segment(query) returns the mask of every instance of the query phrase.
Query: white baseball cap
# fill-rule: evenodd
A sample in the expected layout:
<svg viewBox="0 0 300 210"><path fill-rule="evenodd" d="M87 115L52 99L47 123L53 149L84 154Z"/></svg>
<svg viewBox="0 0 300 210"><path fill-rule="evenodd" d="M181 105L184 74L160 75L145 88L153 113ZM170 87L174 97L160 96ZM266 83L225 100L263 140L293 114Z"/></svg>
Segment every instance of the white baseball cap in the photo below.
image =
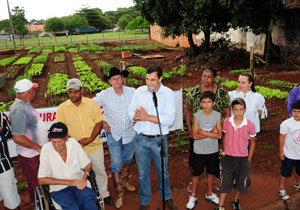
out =
<svg viewBox="0 0 300 210"><path fill-rule="evenodd" d="M14 88L17 94L18 93L24 93L31 89L32 88L36 88L40 86L36 83L32 83L30 80L26 79L22 79L22 80L17 81L14 87Z"/></svg>
<svg viewBox="0 0 300 210"><path fill-rule="evenodd" d="M66 89L66 90L73 89L79 90L82 86L82 82L78 79L77 78L73 78L71 79L67 82Z"/></svg>

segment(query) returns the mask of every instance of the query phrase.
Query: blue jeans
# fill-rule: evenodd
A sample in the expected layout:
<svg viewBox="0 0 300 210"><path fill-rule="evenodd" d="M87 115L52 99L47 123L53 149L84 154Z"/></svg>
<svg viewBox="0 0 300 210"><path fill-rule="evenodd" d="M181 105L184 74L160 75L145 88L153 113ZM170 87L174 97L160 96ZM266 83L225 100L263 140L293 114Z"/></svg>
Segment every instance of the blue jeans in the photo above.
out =
<svg viewBox="0 0 300 210"><path fill-rule="evenodd" d="M85 209L92 210L98 210L98 208L96 204L97 200L95 192L90 188L87 187L82 190L76 189L78 188L73 186L69 186L59 191L57 191L51 192L51 196L54 200L55 202L61 206L63 210L87 210Z"/></svg>
<svg viewBox="0 0 300 210"><path fill-rule="evenodd" d="M111 168L112 172L120 172L122 169L122 163L129 164L130 164L132 158L134 153L134 147L133 142L127 144L123 144L122 139L122 138L118 141L117 141L113 138L111 133L107 133L107 142L110 154L111 160Z"/></svg>
<svg viewBox="0 0 300 210"><path fill-rule="evenodd" d="M161 164L161 158L160 153L161 147L158 147L158 143L160 142L160 138L147 138L140 135L136 134L134 141L135 156L138 168L138 177L140 186L139 193L138 193L141 205L147 205L150 203L151 191L150 175L151 165L151 159L153 159L154 163L155 170L158 177L158 185L161 198L162 198L162 187ZM168 150L167 137L165 134L164 138L164 142L166 155L164 158L164 176L165 196L165 200L169 200L172 196L171 192L168 171Z"/></svg>

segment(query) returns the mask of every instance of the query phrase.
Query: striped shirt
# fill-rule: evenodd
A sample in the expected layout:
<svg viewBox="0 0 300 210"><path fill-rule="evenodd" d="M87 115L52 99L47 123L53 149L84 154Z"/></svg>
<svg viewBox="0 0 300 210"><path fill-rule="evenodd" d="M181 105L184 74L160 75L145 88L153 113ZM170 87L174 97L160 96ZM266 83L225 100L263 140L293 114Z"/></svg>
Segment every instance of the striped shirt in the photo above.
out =
<svg viewBox="0 0 300 210"><path fill-rule="evenodd" d="M122 138L123 145L132 142L135 135L135 132L133 128L133 122L129 119L128 112L128 108L135 90L134 88L123 86L123 92L121 96L116 93L112 87L102 91L96 95L93 99L97 101L99 105L103 107L104 112L103 117L110 127L113 138L118 141Z"/></svg>
<svg viewBox="0 0 300 210"><path fill-rule="evenodd" d="M0 169L0 174L12 168L12 164L10 160L9 152L7 144L7 138L6 138L9 132L10 126L7 120L7 116L5 115L1 112L0 130Z"/></svg>

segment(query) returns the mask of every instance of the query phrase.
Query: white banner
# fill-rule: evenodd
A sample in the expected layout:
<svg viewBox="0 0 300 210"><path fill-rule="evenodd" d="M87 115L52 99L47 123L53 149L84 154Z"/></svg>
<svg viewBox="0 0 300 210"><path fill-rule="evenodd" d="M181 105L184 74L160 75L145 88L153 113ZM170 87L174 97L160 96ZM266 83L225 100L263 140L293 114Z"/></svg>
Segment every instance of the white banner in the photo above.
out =
<svg viewBox="0 0 300 210"><path fill-rule="evenodd" d="M181 129L183 130L183 116L182 95L182 89L181 89L177 91L174 91L175 96L176 110L176 116L174 124L170 127L170 131ZM57 107L52 107L48 108L37 108L36 110L40 115L40 116L45 123L48 128L48 130L55 121L56 123L56 113ZM16 147L15 143L11 138L8 142L9 152L10 152L10 156L13 157L17 156ZM106 142L106 134L104 130L102 128L100 136L100 139L102 142ZM5 113L9 118L9 113L5 111ZM102 109L102 113L103 115L103 111Z"/></svg>

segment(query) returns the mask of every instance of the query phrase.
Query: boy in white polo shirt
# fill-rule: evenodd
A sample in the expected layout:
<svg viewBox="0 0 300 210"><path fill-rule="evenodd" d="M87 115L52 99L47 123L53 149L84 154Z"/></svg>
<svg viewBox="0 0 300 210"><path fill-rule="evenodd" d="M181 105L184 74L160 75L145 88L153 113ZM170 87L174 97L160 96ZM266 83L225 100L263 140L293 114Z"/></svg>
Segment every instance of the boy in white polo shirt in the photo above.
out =
<svg viewBox="0 0 300 210"><path fill-rule="evenodd" d="M286 193L285 186L288 177L290 177L293 170L295 167L295 180L294 187L298 190L300 187L300 100L297 100L292 103L292 117L282 122L280 126L279 147L279 157L282 162L280 174L279 184L279 188L278 193L281 199L285 200L289 198L289 195Z"/></svg>
<svg viewBox="0 0 300 210"><path fill-rule="evenodd" d="M250 173L250 163L252 159L254 153L255 145L255 139L256 133L254 124L244 116L246 109L246 104L243 98L237 98L233 100L231 105L233 116L225 119L223 125L223 130L225 134L223 138L223 145L225 156L221 159L222 171L220 186L220 196L219 207L215 208L218 210L225 210L224 205L227 193L231 193L233 186L235 186L234 199L232 200L233 210L241 210L239 201L239 197L240 193L249 193L250 179L249 175ZM248 151L249 138L250 136L250 148L248 153Z"/></svg>

